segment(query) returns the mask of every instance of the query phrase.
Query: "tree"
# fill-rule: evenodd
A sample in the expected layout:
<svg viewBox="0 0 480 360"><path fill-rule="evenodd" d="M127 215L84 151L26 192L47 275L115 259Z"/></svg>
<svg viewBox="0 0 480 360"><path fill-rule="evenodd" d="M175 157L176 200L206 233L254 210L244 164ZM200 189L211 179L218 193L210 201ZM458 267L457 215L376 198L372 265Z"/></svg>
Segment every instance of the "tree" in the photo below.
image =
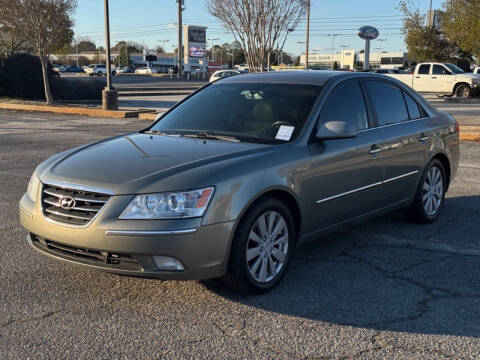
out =
<svg viewBox="0 0 480 360"><path fill-rule="evenodd" d="M15 27L20 30L23 36L31 41L33 47L41 61L45 95L47 104L53 103L53 99L50 87L48 75L48 60L51 53L67 44L70 44L73 37L72 27L73 23L71 16L76 6L76 0L0 0L0 11L7 20L7 25Z"/></svg>
<svg viewBox="0 0 480 360"><path fill-rule="evenodd" d="M480 9L480 0L448 0L444 3L445 11L442 20L442 25L444 33L451 41L455 41L461 49L472 54L478 59L480 58L480 23L479 19Z"/></svg>
<svg viewBox="0 0 480 360"><path fill-rule="evenodd" d="M250 71L263 71L265 65L269 66L271 54L275 48L282 49L289 32L293 31L296 27L305 13L306 5L306 0L207 0L205 5L208 12L213 16L220 20L224 27L232 32L235 39L241 46L246 58Z"/></svg>
<svg viewBox="0 0 480 360"><path fill-rule="evenodd" d="M83 39L79 39L75 46L78 46L78 50L79 52L86 51L93 51L97 50L97 48L94 42L88 38L81 38Z"/></svg>
<svg viewBox="0 0 480 360"><path fill-rule="evenodd" d="M1 53L7 57L13 55L21 50L29 49L28 42L26 38L22 34L16 26L11 26L6 25L6 19L2 19L3 12L0 16L0 49Z"/></svg>
<svg viewBox="0 0 480 360"><path fill-rule="evenodd" d="M403 31L409 55L418 62L427 61L451 61L459 50L457 45L446 38L437 28L429 26L425 26L425 16L421 14L417 2L410 0L401 0L399 4L399 9L404 13L403 26Z"/></svg>

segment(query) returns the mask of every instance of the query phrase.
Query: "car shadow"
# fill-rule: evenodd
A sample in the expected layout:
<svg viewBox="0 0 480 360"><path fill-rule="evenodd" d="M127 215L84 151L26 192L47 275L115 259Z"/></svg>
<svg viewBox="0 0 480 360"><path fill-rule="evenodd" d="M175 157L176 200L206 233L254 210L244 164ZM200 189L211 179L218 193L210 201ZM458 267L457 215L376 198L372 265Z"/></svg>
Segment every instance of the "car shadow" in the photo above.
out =
<svg viewBox="0 0 480 360"><path fill-rule="evenodd" d="M423 225L411 223L400 213L394 213L351 229L333 234L318 241L296 249L286 276L274 290L263 295L251 296L240 295L222 285L220 281L203 282L208 289L230 300L271 312L341 325L401 332L480 337L480 248L478 232L480 220L480 196L447 198L441 217L433 224Z"/></svg>

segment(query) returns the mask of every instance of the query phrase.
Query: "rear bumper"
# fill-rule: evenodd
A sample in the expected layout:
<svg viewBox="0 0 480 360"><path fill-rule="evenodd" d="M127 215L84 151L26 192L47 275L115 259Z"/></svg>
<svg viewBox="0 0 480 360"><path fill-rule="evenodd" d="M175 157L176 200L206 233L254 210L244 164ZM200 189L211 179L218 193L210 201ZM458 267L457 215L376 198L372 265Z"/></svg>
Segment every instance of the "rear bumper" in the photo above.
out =
<svg viewBox="0 0 480 360"><path fill-rule="evenodd" d="M74 228L53 223L44 217L40 209L24 194L19 205L20 219L22 226L30 232L26 240L39 252L61 260L99 270L128 275L150 277L175 280L198 280L223 276L226 271L229 251L235 223L234 221L204 226L197 219L188 226L182 221L178 221L179 228L173 227L176 222L148 221L114 221L109 217L107 208L86 228ZM171 257L181 262L185 270L181 271L172 271L160 270L155 264L152 256L162 256Z"/></svg>

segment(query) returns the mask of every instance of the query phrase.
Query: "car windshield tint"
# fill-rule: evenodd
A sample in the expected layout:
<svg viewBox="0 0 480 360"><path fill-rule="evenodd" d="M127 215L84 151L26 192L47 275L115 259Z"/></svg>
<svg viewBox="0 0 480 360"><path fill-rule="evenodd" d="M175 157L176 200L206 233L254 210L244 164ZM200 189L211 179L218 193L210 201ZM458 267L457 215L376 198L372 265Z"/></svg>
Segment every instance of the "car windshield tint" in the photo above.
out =
<svg viewBox="0 0 480 360"><path fill-rule="evenodd" d="M218 83L207 87L191 97L161 118L150 130L162 132L168 134L190 134L205 133L213 135L223 135L237 137L240 141L269 143L277 143L292 140L300 133L313 106L314 102L321 90L321 86L315 85L281 84L263 83Z"/></svg>
<svg viewBox="0 0 480 360"><path fill-rule="evenodd" d="M447 63L445 64L453 73L458 74L464 73L464 71L462 69L455 65L453 64Z"/></svg>

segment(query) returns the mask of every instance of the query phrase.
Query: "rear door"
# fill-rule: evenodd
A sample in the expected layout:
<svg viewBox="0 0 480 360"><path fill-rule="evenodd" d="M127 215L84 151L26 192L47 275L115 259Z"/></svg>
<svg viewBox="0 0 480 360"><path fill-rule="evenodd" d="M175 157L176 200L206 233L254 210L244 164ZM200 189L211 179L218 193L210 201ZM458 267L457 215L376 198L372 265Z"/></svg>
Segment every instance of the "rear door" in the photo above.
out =
<svg viewBox="0 0 480 360"><path fill-rule="evenodd" d="M359 80L349 80L341 83L330 93L318 119L318 123L325 123L331 121L343 121L351 123L358 131L358 135L354 138L313 141L308 145L310 167L306 177L302 183L302 199L309 215L305 217L305 231L310 232L321 229L364 214L381 206L383 200L379 190L381 184L382 170L382 155L380 151L381 141L378 129L373 128L372 116L366 105L363 88Z"/></svg>
<svg viewBox="0 0 480 360"><path fill-rule="evenodd" d="M430 135L425 129L426 116L424 111L414 98L391 82L382 80L366 80L365 85L368 90L368 94L373 105L376 119L382 140L382 150L384 162L382 181L382 190L386 203L393 204L411 198L416 190L418 180L426 163Z"/></svg>
<svg viewBox="0 0 480 360"><path fill-rule="evenodd" d="M423 92L428 92L432 91L430 87L430 72L431 64L421 64L418 69L418 71L414 74L413 83L413 87L416 91Z"/></svg>

